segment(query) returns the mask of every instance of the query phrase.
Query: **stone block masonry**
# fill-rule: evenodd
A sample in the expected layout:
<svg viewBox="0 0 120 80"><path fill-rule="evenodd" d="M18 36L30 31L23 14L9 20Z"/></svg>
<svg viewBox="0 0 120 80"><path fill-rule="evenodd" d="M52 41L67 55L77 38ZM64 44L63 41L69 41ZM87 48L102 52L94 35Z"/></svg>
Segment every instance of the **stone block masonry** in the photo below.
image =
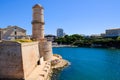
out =
<svg viewBox="0 0 120 80"><path fill-rule="evenodd" d="M6 41L8 42L4 41L6 42L0 42L0 78L23 78L24 76L23 68L22 63L22 56L21 51L20 44L15 42L10 42Z"/></svg>
<svg viewBox="0 0 120 80"><path fill-rule="evenodd" d="M43 47L44 55L43 56L45 61L50 60L51 60L53 56L52 49L52 42L50 41L46 41L48 42L44 42L44 49Z"/></svg>
<svg viewBox="0 0 120 80"><path fill-rule="evenodd" d="M32 8L33 10L33 14L32 27L32 36L33 40L40 41L38 40L44 39L44 10L42 6L38 4L37 4Z"/></svg>
<svg viewBox="0 0 120 80"><path fill-rule="evenodd" d="M4 41L0 42L0 77L1 79L5 78L14 79L24 79L28 77L26 76L30 76L29 75L34 69L37 65L37 63L39 60L39 51L38 42L22 43L15 42L9 41Z"/></svg>
<svg viewBox="0 0 120 80"><path fill-rule="evenodd" d="M28 43L22 43L21 46L21 50L22 54L21 52L22 56L23 65L24 73L24 78L28 78L26 77L29 76L29 75L34 69L37 65L37 64L40 59L39 49L38 42L32 42ZM40 63L41 63L41 62L40 61Z"/></svg>

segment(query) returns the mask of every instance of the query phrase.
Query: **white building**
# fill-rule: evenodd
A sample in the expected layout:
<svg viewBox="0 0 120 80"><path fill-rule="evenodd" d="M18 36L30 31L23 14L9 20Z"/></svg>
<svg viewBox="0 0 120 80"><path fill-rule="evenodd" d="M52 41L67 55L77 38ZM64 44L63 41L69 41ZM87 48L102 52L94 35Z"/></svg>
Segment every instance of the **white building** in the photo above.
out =
<svg viewBox="0 0 120 80"><path fill-rule="evenodd" d="M57 37L63 37L64 36L64 32L62 28L58 28L57 31Z"/></svg>
<svg viewBox="0 0 120 80"><path fill-rule="evenodd" d="M120 36L120 28L116 28L114 29L107 29L106 32L106 37L116 37Z"/></svg>

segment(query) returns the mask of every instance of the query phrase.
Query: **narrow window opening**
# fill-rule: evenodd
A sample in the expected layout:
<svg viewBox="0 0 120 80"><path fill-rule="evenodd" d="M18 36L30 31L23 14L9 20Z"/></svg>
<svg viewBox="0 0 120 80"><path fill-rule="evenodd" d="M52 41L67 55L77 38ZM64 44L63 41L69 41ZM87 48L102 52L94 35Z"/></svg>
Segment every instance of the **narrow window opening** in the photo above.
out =
<svg viewBox="0 0 120 80"><path fill-rule="evenodd" d="M15 30L15 35L17 35L17 32Z"/></svg>
<svg viewBox="0 0 120 80"><path fill-rule="evenodd" d="M37 65L40 65L40 59L37 63Z"/></svg>

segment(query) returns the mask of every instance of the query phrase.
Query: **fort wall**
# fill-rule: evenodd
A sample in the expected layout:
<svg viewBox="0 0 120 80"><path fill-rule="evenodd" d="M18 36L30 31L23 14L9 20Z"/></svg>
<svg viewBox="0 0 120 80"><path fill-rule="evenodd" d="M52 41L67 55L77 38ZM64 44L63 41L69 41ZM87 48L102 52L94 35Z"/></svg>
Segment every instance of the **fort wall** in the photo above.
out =
<svg viewBox="0 0 120 80"><path fill-rule="evenodd" d="M21 44L16 42L4 41L5 42L0 42L0 78L23 78L24 74L23 70L22 59L21 48Z"/></svg>
<svg viewBox="0 0 120 80"><path fill-rule="evenodd" d="M19 79L23 78L23 79L27 78L36 67L38 63L39 59L40 60L39 56L40 58L39 51L38 42L37 42L21 43L9 41L4 41L0 42L0 78L8 78Z"/></svg>
<svg viewBox="0 0 120 80"><path fill-rule="evenodd" d="M21 50L22 54L21 52L22 56L23 66L24 73L24 77L27 78L27 76L31 75L30 74L34 69L37 65L37 64L40 59L39 57L40 57L39 53L38 42L32 42L28 43L22 43L21 46Z"/></svg>

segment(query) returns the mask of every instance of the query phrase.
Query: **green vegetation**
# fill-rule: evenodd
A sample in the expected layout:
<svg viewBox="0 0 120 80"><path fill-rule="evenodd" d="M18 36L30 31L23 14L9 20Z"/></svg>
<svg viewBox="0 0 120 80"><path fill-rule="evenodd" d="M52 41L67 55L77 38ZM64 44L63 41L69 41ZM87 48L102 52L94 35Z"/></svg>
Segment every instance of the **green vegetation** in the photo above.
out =
<svg viewBox="0 0 120 80"><path fill-rule="evenodd" d="M65 37L61 37L55 40L55 42L57 42L59 44L73 44L73 43L82 39L84 38L80 35L76 34L73 35L69 35L71 36L66 35Z"/></svg>
<svg viewBox="0 0 120 80"><path fill-rule="evenodd" d="M74 35L67 35L64 37L59 38L54 41L58 43L58 44L73 45L80 47L95 47L110 48L111 47L120 48L120 37L114 38L110 38L96 37L86 37L76 34L72 34Z"/></svg>

